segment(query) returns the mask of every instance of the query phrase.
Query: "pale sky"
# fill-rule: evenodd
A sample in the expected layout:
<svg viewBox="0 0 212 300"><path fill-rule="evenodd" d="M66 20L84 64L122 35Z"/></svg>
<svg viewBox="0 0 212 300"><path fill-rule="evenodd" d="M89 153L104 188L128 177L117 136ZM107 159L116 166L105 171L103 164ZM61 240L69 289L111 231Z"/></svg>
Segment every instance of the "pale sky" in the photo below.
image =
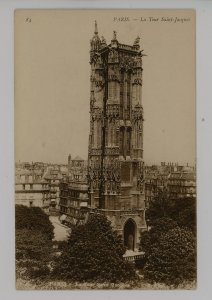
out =
<svg viewBox="0 0 212 300"><path fill-rule="evenodd" d="M168 10L102 11L42 10L18 10L15 15L15 151L16 161L39 161L61 163L66 163L69 152L73 157L79 155L87 160L88 148L90 80L89 48L94 29L94 19L98 24L99 36L104 36L108 44L112 38L113 30L117 30L117 38L120 43L132 45L137 35L141 37L141 47L147 55L143 59L143 89L142 93L144 112L144 159L146 163L174 162L194 164L195 160L195 61L195 15L193 10ZM130 21L116 21L120 16L127 16ZM150 17L159 18L159 21L150 21ZM175 22L176 18L186 18L186 21L179 20Z"/></svg>

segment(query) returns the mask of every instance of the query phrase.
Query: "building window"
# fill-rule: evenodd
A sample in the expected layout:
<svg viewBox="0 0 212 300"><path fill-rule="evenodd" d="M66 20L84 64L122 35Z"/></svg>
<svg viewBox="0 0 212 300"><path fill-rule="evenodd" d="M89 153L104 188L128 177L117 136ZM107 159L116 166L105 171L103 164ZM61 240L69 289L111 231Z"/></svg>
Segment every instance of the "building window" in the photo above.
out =
<svg viewBox="0 0 212 300"><path fill-rule="evenodd" d="M122 155L123 157L124 153L124 129L125 131L124 127L121 127L120 130L120 155Z"/></svg>
<svg viewBox="0 0 212 300"><path fill-rule="evenodd" d="M29 204L31 208L33 205L33 201L30 201Z"/></svg>
<svg viewBox="0 0 212 300"><path fill-rule="evenodd" d="M23 190L25 190L25 184L23 184Z"/></svg>
<svg viewBox="0 0 212 300"><path fill-rule="evenodd" d="M131 142L131 130L129 127L127 130L127 156L130 156Z"/></svg>

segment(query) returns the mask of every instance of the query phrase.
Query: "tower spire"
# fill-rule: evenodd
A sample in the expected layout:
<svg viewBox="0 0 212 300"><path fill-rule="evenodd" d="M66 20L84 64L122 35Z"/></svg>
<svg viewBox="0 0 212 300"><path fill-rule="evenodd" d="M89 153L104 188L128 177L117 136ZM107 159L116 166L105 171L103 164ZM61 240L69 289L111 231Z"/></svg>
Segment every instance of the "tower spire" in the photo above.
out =
<svg viewBox="0 0 212 300"><path fill-rule="evenodd" d="M94 32L96 36L98 33L97 22L95 19L95 31Z"/></svg>
<svg viewBox="0 0 212 300"><path fill-rule="evenodd" d="M94 36L93 37L91 41L91 51L95 51L101 48L101 41L98 35L97 21L95 20Z"/></svg>

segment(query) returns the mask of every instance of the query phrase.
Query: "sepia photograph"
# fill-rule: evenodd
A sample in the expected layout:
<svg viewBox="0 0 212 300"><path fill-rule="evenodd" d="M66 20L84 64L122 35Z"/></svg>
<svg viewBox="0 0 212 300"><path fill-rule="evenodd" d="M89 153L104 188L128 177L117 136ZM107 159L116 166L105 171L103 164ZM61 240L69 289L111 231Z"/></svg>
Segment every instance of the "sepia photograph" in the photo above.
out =
<svg viewBox="0 0 212 300"><path fill-rule="evenodd" d="M16 290L107 290L111 289L126 290L195 290L197 285L196 168L196 31L195 10L189 9L85 10L63 9L16 9L14 15L14 58L15 178L15 228Z"/></svg>

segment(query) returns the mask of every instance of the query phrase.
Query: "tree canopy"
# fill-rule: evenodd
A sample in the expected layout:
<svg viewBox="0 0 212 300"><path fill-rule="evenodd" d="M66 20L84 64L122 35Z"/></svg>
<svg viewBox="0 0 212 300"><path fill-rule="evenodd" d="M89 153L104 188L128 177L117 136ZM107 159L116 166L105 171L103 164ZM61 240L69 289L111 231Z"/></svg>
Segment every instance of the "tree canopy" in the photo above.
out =
<svg viewBox="0 0 212 300"><path fill-rule="evenodd" d="M53 272L53 276L60 278L76 281L92 281L105 282L103 281L115 282L126 281L135 277L135 273L133 267L128 262L124 261L123 256L126 250L120 236L114 231L113 231L110 223L107 218L99 214L90 215L86 224L77 226L73 229L68 241L67 247L63 248L62 253L56 264Z"/></svg>
<svg viewBox="0 0 212 300"><path fill-rule="evenodd" d="M42 209L38 207L28 207L21 205L16 205L16 267L17 271L21 271L22 276L32 279L38 278L42 278L48 275L50 272L48 265L51 260L51 255L53 251L53 246L52 239L54 236L53 230L53 226L48 217Z"/></svg>
<svg viewBox="0 0 212 300"><path fill-rule="evenodd" d="M141 237L140 245L146 256L146 264L144 268L144 275L147 280L158 282L163 282L167 284L178 284L184 280L192 280L196 278L196 202L194 198L176 199L170 199L167 190L159 190L157 197L150 202L149 207L146 213L146 217L150 230L143 233Z"/></svg>
<svg viewBox="0 0 212 300"><path fill-rule="evenodd" d="M179 226L183 226L188 228L195 232L196 230L196 201L194 198L174 199L170 198L166 189L163 190L159 189L156 197L149 203L149 207L146 212L146 218L149 226L154 226L154 224L158 219L163 218L169 218L177 222Z"/></svg>
<svg viewBox="0 0 212 300"><path fill-rule="evenodd" d="M192 280L196 279L196 244L194 236L192 232L187 229L181 228L178 226L174 228L169 230L165 234L160 236L157 242L153 244L146 263L144 270L145 279L155 282L163 282L167 284L173 284L177 285L186 280Z"/></svg>
<svg viewBox="0 0 212 300"><path fill-rule="evenodd" d="M21 205L16 205L15 214L15 222L16 230L21 229L23 229L35 232L35 231L39 231L41 233L47 238L51 240L54 236L53 230L54 228L52 224L49 219L48 215L39 207L29 207Z"/></svg>

